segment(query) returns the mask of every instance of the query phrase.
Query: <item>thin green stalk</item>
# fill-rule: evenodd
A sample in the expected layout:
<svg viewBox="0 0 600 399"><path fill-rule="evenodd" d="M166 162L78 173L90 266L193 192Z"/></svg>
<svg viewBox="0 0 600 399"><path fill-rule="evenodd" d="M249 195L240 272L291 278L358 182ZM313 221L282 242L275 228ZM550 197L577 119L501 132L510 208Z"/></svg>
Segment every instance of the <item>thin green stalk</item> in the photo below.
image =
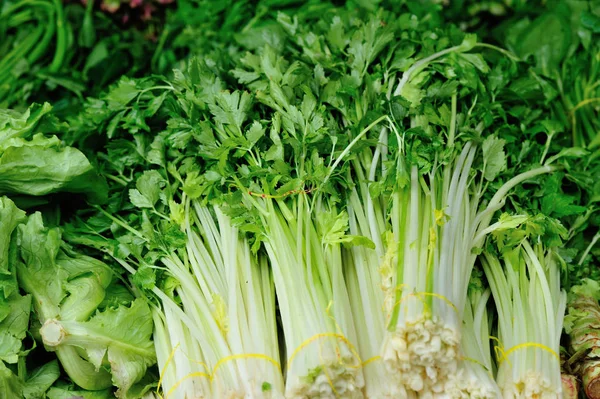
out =
<svg viewBox="0 0 600 399"><path fill-rule="evenodd" d="M40 41L32 51L27 56L27 61L31 64L35 63L44 53L47 49L50 42L55 32L55 25L51 23L46 24L46 29L44 35ZM51 20L54 15L53 11L48 13L48 20Z"/></svg>
<svg viewBox="0 0 600 399"><path fill-rule="evenodd" d="M62 5L61 0L53 0L55 8L56 14L56 26L57 30L56 49L54 57L49 67L50 72L55 73L61 68L66 53L67 41L67 33L66 29L63 9Z"/></svg>

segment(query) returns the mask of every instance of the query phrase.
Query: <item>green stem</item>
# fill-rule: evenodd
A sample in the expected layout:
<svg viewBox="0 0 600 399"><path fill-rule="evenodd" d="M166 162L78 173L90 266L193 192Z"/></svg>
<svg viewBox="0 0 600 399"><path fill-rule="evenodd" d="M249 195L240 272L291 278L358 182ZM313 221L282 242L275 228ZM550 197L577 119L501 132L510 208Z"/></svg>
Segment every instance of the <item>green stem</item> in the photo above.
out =
<svg viewBox="0 0 600 399"><path fill-rule="evenodd" d="M73 346L65 346L63 347L57 348L56 353L65 371L74 383L87 390L97 390L106 389L112 386L111 375L101 367L97 372L92 364L81 358Z"/></svg>
<svg viewBox="0 0 600 399"><path fill-rule="evenodd" d="M56 26L57 30L56 49L54 57L51 64L49 68L50 72L55 73L61 68L64 58L66 52L67 40L67 33L66 29L65 24L64 14L62 5L61 0L53 0L55 8L56 14Z"/></svg>
<svg viewBox="0 0 600 399"><path fill-rule="evenodd" d="M16 28L25 23L33 21L37 19L31 9L26 9L14 15L8 19L7 26L9 28ZM3 18L7 18L4 15Z"/></svg>
<svg viewBox="0 0 600 399"><path fill-rule="evenodd" d="M151 64L153 69L156 70L159 57L162 52L163 49L167 39L170 33L170 29L167 25L163 31L160 37L158 44L154 53L151 60Z"/></svg>
<svg viewBox="0 0 600 399"><path fill-rule="evenodd" d="M456 130L457 114L457 95L456 93L452 95L451 110L451 118L449 130L448 145L451 148L454 144Z"/></svg>
<svg viewBox="0 0 600 399"><path fill-rule="evenodd" d="M42 34L43 28L40 26L28 36L26 43L21 43L17 49L6 57L0 64L0 101L3 101L12 92L11 88L14 80L11 74L14 67L35 44L39 39Z"/></svg>
<svg viewBox="0 0 600 399"><path fill-rule="evenodd" d="M146 240L146 239L143 234L136 230L120 219L110 214L98 206L94 207L100 211L100 212L111 220L118 225L122 227L133 234L139 238Z"/></svg>
<svg viewBox="0 0 600 399"><path fill-rule="evenodd" d="M384 120L390 121L388 116L385 115L380 117L374 121L361 131L348 145L337 158L336 160L330 168L328 173L325 178L321 184L322 187L329 179L336 168L343 159L350 151L355 144L360 140L375 126Z"/></svg>
<svg viewBox="0 0 600 399"><path fill-rule="evenodd" d="M41 40L29 54L27 57L27 61L31 64L35 63L44 53L46 51L55 31L55 25L50 23L47 26L44 34ZM50 12L48 15L48 20L52 19L54 13Z"/></svg>
<svg viewBox="0 0 600 399"><path fill-rule="evenodd" d="M535 177L539 175L549 173L558 169L552 166L543 166L538 168L522 173L514 177L505 183L496 193L492 198L488 206L488 209L500 205L503 200L510 190L519 184L523 182L528 179Z"/></svg>
<svg viewBox="0 0 600 399"><path fill-rule="evenodd" d="M35 6L51 10L53 6L46 1L34 0L24 0L10 7L2 14L2 18L8 18L8 16L22 7L29 6Z"/></svg>
<svg viewBox="0 0 600 399"><path fill-rule="evenodd" d="M578 266L581 266L588 255L592 249L600 239L600 231L595 234L590 243L581 256L579 263L578 261Z"/></svg>
<svg viewBox="0 0 600 399"><path fill-rule="evenodd" d="M39 26L29 34L25 40L24 40L3 59L0 63L0 76L4 77L3 75L9 73L14 65L28 53L31 51L31 50L40 39L43 33L44 28L41 26Z"/></svg>

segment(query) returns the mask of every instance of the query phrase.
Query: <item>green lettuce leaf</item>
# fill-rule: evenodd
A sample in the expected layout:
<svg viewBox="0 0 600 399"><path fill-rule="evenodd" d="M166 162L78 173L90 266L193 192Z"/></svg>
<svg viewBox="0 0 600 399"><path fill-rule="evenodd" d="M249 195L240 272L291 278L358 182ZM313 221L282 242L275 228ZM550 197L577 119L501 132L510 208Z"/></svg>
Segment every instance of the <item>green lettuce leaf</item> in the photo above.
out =
<svg viewBox="0 0 600 399"><path fill-rule="evenodd" d="M11 246L11 237L17 225L25 220L25 213L17 208L13 201L6 197L0 197L0 292L4 294L0 296L6 298L18 289L15 276L9 267L9 250ZM2 311L0 308L0 321L2 318Z"/></svg>
<svg viewBox="0 0 600 399"><path fill-rule="evenodd" d="M0 150L0 194L25 194L35 196L39 196L62 191L86 194L91 202L101 203L106 201L107 193L106 182L96 174L95 170L83 153L74 148L61 146L58 140L37 135L29 142L19 139L10 141L11 146Z"/></svg>
<svg viewBox="0 0 600 399"><path fill-rule="evenodd" d="M21 380L8 368L5 365L1 360L0 362L0 397L5 398L21 398L23 395L23 384Z"/></svg>
<svg viewBox="0 0 600 399"><path fill-rule="evenodd" d="M110 307L101 312L97 309L104 301L107 289L113 281L111 268L101 261L65 250L59 229L45 227L40 212L30 215L26 223L18 227L18 241L21 258L17 268L20 287L33 297L35 311L41 326L39 333L47 349L55 352L68 376L79 386L88 390L103 390L113 385L118 386L117 397L129 398L129 389L144 377L148 367L154 364L156 360L152 340L152 317L148 304L141 299L125 304L112 302L116 307Z"/></svg>
<svg viewBox="0 0 600 399"><path fill-rule="evenodd" d="M45 394L60 376L60 369L58 361L54 360L41 366L33 371L25 384L23 391L23 395L25 399L35 399L44 398Z"/></svg>
<svg viewBox="0 0 600 399"><path fill-rule="evenodd" d="M13 110L0 110L0 194L22 194L34 196L40 196L61 191L85 194L91 203L104 203L107 199L107 184L97 173L84 154L75 148L66 146L55 136L46 137L47 133L57 133L67 126L61 123L51 113L52 107L46 102L43 106L33 104L24 114Z"/></svg>
<svg viewBox="0 0 600 399"><path fill-rule="evenodd" d="M53 107L48 103L44 103L43 105L33 104L31 106L28 110L22 113L9 109L0 109L0 148L3 147L5 141L14 138L27 138L45 116L49 114Z"/></svg>

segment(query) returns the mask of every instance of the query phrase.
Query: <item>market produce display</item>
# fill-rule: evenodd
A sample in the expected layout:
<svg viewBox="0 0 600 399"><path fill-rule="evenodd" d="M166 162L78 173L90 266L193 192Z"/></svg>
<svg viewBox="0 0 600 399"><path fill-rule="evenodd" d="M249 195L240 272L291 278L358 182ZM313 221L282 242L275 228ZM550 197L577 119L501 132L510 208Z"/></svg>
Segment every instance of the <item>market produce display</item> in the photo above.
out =
<svg viewBox="0 0 600 399"><path fill-rule="evenodd" d="M240 0L112 1L7 0L0 5L0 398L50 399L335 398L600 398L600 4L594 1L350 1Z"/></svg>

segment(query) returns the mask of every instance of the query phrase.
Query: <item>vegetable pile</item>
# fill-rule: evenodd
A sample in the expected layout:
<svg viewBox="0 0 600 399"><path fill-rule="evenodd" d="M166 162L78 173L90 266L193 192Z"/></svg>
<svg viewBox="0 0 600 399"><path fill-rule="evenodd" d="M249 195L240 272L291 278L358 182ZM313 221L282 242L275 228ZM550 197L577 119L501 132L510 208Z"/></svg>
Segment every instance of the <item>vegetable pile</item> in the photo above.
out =
<svg viewBox="0 0 600 399"><path fill-rule="evenodd" d="M0 77L4 75L0 114L0 398L377 398L600 398L600 248L600 143L598 90L600 8L592 2L564 0L549 4L510 2L395 2L251 1L103 2L100 7L43 0L10 4L1 13ZM139 7L160 11L129 26L123 17Z"/></svg>

